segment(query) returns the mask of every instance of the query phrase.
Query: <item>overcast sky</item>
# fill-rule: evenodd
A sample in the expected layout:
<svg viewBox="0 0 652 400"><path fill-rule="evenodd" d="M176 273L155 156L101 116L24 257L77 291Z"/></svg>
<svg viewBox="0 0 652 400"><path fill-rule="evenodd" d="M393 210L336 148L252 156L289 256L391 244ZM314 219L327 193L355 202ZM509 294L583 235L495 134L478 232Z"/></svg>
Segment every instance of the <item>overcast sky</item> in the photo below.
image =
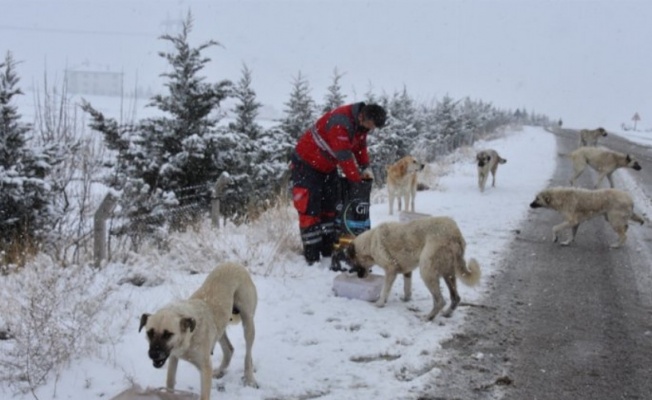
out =
<svg viewBox="0 0 652 400"><path fill-rule="evenodd" d="M157 87L166 64L157 54L167 45L156 38L166 31L178 32L177 22L190 10L196 19L190 39L195 46L211 38L223 44L206 52L213 60L205 74L212 79L239 79L243 62L253 71L253 86L262 102L281 113L291 88L292 81L300 70L311 83L313 97L320 102L336 68L345 75L340 82L350 101L361 99L370 88L376 93L400 91L404 88L418 101L429 101L449 94L455 98L468 97L490 101L502 108L524 108L564 120L568 127L617 127L638 112L642 118L639 128L652 127L652 67L650 50L652 34L652 1L551 1L535 0L493 1L337 0L333 1L305 0L171 1L149 0L119 1L98 0L56 1L4 0L0 20L0 51L12 50L25 86L41 81L46 65L51 77L61 78L64 68L79 68L86 62L90 68L124 72L126 86Z"/></svg>

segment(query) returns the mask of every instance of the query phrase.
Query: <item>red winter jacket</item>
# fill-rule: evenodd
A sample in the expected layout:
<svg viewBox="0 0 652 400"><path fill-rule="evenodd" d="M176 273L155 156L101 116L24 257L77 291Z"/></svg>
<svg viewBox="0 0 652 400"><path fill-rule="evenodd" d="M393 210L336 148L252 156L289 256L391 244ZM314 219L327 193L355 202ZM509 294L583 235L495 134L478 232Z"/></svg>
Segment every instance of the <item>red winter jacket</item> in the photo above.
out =
<svg viewBox="0 0 652 400"><path fill-rule="evenodd" d="M365 103L356 103L339 107L327 113L317 120L314 126L310 128L300 137L295 149L298 156L310 166L323 173L330 173L339 165L346 178L354 182L362 181L358 167L365 169L369 164L369 159L366 142L368 130L358 124L358 116Z"/></svg>

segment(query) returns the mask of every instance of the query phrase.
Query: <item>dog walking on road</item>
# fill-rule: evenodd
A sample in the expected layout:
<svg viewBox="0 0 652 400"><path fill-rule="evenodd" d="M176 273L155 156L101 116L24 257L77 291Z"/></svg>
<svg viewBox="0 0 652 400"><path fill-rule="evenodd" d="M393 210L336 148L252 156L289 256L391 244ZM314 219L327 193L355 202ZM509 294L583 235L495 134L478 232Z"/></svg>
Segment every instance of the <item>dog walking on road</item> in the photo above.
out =
<svg viewBox="0 0 652 400"><path fill-rule="evenodd" d="M569 239L560 243L563 247L572 244L575 238L580 224L588 220L602 215L618 235L619 240L610 247L617 248L623 245L626 240L629 219L643 225L644 219L633 211L633 201L629 194L623 191L615 189L599 189L593 190L578 188L556 187L543 190L538 193L530 205L531 208L548 208L561 213L565 221L552 228L553 242L557 242L560 231L570 228L572 233Z"/></svg>

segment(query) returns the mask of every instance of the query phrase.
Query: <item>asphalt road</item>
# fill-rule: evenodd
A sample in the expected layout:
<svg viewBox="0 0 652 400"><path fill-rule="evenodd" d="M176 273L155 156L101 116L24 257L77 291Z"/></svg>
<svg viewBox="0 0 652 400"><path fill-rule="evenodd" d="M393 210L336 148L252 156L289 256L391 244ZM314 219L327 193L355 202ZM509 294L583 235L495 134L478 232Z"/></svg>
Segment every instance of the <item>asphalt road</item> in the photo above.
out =
<svg viewBox="0 0 652 400"><path fill-rule="evenodd" d="M578 400L652 399L652 223L641 226L630 224L628 239L624 248L613 250L608 247L618 237L601 217L582 224L572 247L562 247L552 242L551 227L561 221L561 217L552 210L532 209L515 236L502 262L502 272L489 278L491 290L483 307L461 307L468 316L462 330L438 352L442 358L441 371L424 390L419 400L488 399L527 400ZM610 135L601 144L610 148L636 155L643 167L642 171L629 173L639 193L652 194L652 149L631 143ZM569 160L559 156L556 171L548 186L568 186L572 168ZM577 131L563 131L556 134L559 153L568 153L577 147ZM597 174L586 171L578 181L579 186L591 187ZM615 174L616 188L624 187Z"/></svg>

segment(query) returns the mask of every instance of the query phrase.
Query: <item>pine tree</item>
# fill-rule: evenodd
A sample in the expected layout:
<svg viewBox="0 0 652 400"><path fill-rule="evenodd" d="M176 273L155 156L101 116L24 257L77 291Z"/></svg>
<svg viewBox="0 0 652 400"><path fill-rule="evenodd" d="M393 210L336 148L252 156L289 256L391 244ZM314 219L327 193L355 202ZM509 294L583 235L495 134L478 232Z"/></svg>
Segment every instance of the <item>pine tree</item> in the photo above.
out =
<svg viewBox="0 0 652 400"><path fill-rule="evenodd" d="M6 250L8 246L14 245L16 249L24 250L33 244L37 243L45 237L45 228L52 224L56 217L51 207L52 195L46 179L57 161L51 148L28 148L28 139L32 129L31 125L20 121L21 117L16 106L12 104L14 97L23 94L18 86L19 78L15 70L15 64L11 52L7 52L4 62L0 62L0 188L0 249Z"/></svg>
<svg viewBox="0 0 652 400"><path fill-rule="evenodd" d="M308 82L300 71L292 83L292 91L289 99L285 104L286 107L285 112L286 116L281 121L281 129L287 133L292 139L296 140L314 123L316 106L314 101L310 96L310 87Z"/></svg>
<svg viewBox="0 0 652 400"><path fill-rule="evenodd" d="M261 131L261 127L255 121L258 115L258 111L263 105L256 100L256 92L251 88L252 80L252 71L245 65L243 65L242 72L242 76L235 87L233 93L234 97L238 102L233 110L236 117L236 121L230 124L230 128L235 131L245 134L252 140L256 140Z"/></svg>
<svg viewBox="0 0 652 400"><path fill-rule="evenodd" d="M182 227L186 219L194 219L206 209L213 185L222 171L220 164L224 164L219 141L222 135L229 135L223 128L217 129L218 118L215 114L221 103L231 92L231 81L225 80L215 83L206 83L199 73L211 59L202 55L202 51L219 44L212 40L195 47L189 45L188 36L192 28L192 17L189 13L183 24L181 33L175 36L166 34L159 38L172 44L174 51L158 53L171 65L171 71L161 74L169 80L165 85L168 90L167 94L154 96L149 105L163 111L164 116L145 119L132 126L120 126L114 119L106 118L88 103L83 104L83 109L92 116L91 127L103 133L108 147L118 152L113 179L108 183L113 187L122 191L121 202L123 212L130 222L123 229L137 241L145 235L154 234L165 221L172 220L174 226ZM169 213L174 208L178 213Z"/></svg>
<svg viewBox="0 0 652 400"><path fill-rule="evenodd" d="M287 161L285 155L292 149L292 144L287 140L287 136L277 129L265 130L255 122L261 104L256 99L256 92L251 88L252 78L252 72L244 65L242 72L242 76L234 89L234 96L238 101L234 109L236 121L229 126L233 133L233 137L240 138L239 143L230 143L230 148L240 147L240 152L236 154L237 160L242 161L242 170L230 171L234 183L226 194L225 204L231 204L226 212L232 214L245 214L252 208L260 210L270 205L269 200L274 198L275 193L279 188L279 182L287 168Z"/></svg>
<svg viewBox="0 0 652 400"><path fill-rule="evenodd" d="M341 87L339 82L343 75L338 72L337 68L335 68L333 74L333 81L331 85L327 88L327 93L325 97L325 103L322 109L322 113L325 113L338 107L343 105L346 97L341 91Z"/></svg>

